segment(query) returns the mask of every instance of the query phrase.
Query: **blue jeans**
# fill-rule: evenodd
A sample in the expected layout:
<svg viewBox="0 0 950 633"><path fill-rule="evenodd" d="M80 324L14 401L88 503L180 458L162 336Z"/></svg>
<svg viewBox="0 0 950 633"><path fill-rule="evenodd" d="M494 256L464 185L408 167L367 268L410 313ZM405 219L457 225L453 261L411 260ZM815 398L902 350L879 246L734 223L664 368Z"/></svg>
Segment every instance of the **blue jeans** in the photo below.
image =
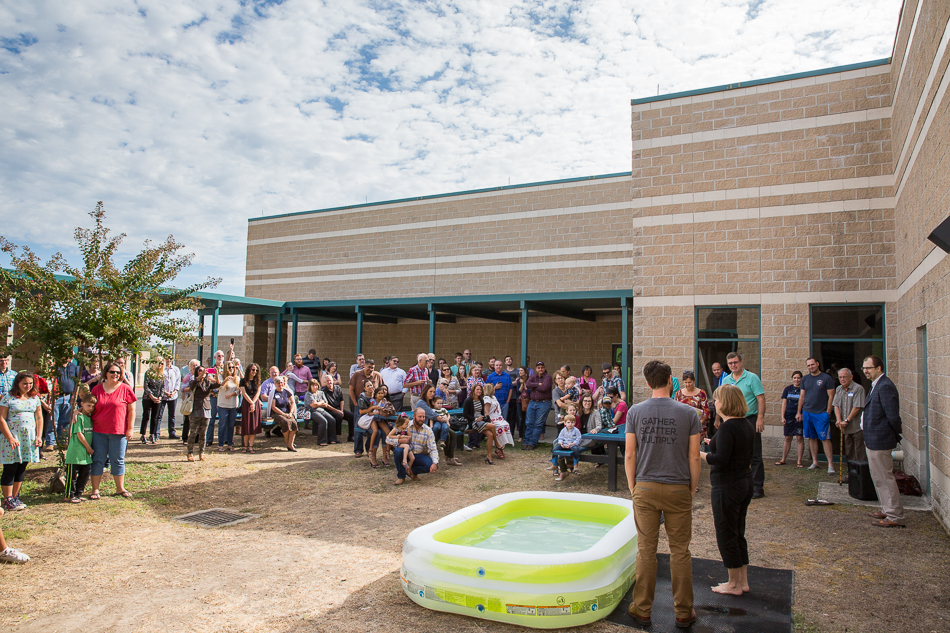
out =
<svg viewBox="0 0 950 633"><path fill-rule="evenodd" d="M57 435L60 440L68 440L69 428L71 420L72 407L71 404L71 394L67 394L59 397L54 401L53 412L55 426Z"/></svg>
<svg viewBox="0 0 950 633"><path fill-rule="evenodd" d="M434 420L432 422L432 430L437 442L441 441L442 442L447 441L450 429L448 423Z"/></svg>
<svg viewBox="0 0 950 633"><path fill-rule="evenodd" d="M552 407L552 402L548 400L541 401L533 400L529 402L526 414L524 446L536 446L545 427L548 414Z"/></svg>
<svg viewBox="0 0 950 633"><path fill-rule="evenodd" d="M178 404L178 398L174 400L162 400L159 405L157 424L157 435L160 435L161 425L164 411L167 407L169 413L168 430L171 437L175 432L175 421L176 411Z"/></svg>
<svg viewBox="0 0 950 633"><path fill-rule="evenodd" d="M426 454L416 454L411 468L412 473L417 474L423 474L428 473L433 462L430 456ZM403 465L403 453L406 449L401 446L394 450L394 459L397 469L397 479L406 479L407 473Z"/></svg>
<svg viewBox="0 0 950 633"><path fill-rule="evenodd" d="M505 402L500 404L502 417L506 419L507 421L508 416L509 406L509 402L507 401Z"/></svg>
<svg viewBox="0 0 950 633"><path fill-rule="evenodd" d="M219 416L218 441L219 447L226 445L233 446L234 427L237 419L237 408L226 408L222 407L218 409Z"/></svg>
<svg viewBox="0 0 950 633"><path fill-rule="evenodd" d="M127 439L125 434L108 434L93 432L92 438L93 458L91 473L95 478L103 475L106 460L109 459L111 475L116 476L121 476L125 474L124 460L127 447Z"/></svg>
<svg viewBox="0 0 950 633"><path fill-rule="evenodd" d="M367 453L369 450L369 441L371 433L371 429L364 429L353 423L354 443L354 453L360 455L364 453L364 443L366 444L365 448Z"/></svg>
<svg viewBox="0 0 950 633"><path fill-rule="evenodd" d="M206 445L210 447L214 442L215 423L218 417L217 397L210 396L209 399L211 408L210 417L206 434Z"/></svg>

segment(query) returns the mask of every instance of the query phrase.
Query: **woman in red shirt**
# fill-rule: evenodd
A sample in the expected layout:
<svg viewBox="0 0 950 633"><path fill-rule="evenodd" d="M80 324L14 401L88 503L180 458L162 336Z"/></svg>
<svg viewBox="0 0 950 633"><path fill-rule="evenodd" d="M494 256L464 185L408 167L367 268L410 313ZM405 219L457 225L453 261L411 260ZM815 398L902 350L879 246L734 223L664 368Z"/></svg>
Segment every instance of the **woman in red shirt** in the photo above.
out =
<svg viewBox="0 0 950 633"><path fill-rule="evenodd" d="M92 488L90 499L100 499L99 489L106 461L108 458L116 488L116 496L131 498L132 494L124 488L124 459L128 443L132 439L136 397L131 387L123 381L123 371L118 363L110 362L104 367L105 383L101 382L92 389L92 394L98 399L92 416L93 430L93 463L91 472Z"/></svg>

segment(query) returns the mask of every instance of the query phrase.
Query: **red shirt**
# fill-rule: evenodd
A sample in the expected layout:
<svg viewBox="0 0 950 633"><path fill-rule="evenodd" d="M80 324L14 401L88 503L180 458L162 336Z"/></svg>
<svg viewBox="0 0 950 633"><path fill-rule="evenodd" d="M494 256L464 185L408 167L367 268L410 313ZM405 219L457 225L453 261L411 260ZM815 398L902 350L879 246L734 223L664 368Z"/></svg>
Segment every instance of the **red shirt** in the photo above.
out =
<svg viewBox="0 0 950 633"><path fill-rule="evenodd" d="M106 392L101 382L95 386L90 393L98 399L92 416L93 426L93 431L98 433L122 435L126 435L127 405L136 402L137 399L132 389L124 383L120 383L111 394Z"/></svg>

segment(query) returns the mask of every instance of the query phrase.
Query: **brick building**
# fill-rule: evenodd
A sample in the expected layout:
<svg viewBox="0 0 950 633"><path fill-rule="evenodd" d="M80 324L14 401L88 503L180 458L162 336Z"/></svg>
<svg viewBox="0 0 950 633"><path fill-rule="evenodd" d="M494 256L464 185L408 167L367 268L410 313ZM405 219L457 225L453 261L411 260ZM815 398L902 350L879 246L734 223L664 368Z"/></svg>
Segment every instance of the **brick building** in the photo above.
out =
<svg viewBox="0 0 950 633"><path fill-rule="evenodd" d="M711 364L736 348L745 354L747 368L761 375L767 392L767 446L777 446L782 433L778 402L783 388L809 355L817 355L824 369L859 368L865 354L879 354L901 390L906 471L918 475L944 525L950 524L950 261L927 237L950 213L950 72L950 3L932 0L906 1L890 59L637 100L631 104L631 172L287 214L249 220L246 296L286 301L295 337L262 314L245 320L245 357L259 361L281 356L312 347L348 367L359 347L368 357L398 354L407 359L429 349L446 358L468 346L476 359L508 354L578 367L614 358L621 343L629 342L634 399L646 397L638 372L644 361L661 357L679 371L692 368L706 388Z"/></svg>

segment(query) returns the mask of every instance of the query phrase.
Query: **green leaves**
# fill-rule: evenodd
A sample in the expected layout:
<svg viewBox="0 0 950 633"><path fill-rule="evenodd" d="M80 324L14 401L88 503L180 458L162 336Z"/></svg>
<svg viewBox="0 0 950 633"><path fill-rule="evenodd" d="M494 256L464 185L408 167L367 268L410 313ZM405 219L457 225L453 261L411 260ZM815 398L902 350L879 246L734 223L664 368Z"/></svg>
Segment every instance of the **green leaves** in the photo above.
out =
<svg viewBox="0 0 950 633"><path fill-rule="evenodd" d="M220 280L210 278L182 289L172 287L174 280L192 261L194 255L179 253L185 247L170 236L160 243L146 241L142 250L119 269L113 261L126 235L111 236L105 222L104 204L100 201L89 215L94 219L92 228L77 227L74 234L82 260L81 265L71 265L59 252L44 265L28 247L19 247L0 236L0 249L11 257L13 271L0 270L0 287L4 295L12 300L0 315L0 326L16 323L13 341L0 346L0 354L10 354L38 365L43 355L59 361L73 357L73 347L79 347L81 360L112 358L149 347L153 343L187 343L197 340L197 318L191 315L200 307L200 300L193 294L216 286Z"/></svg>

